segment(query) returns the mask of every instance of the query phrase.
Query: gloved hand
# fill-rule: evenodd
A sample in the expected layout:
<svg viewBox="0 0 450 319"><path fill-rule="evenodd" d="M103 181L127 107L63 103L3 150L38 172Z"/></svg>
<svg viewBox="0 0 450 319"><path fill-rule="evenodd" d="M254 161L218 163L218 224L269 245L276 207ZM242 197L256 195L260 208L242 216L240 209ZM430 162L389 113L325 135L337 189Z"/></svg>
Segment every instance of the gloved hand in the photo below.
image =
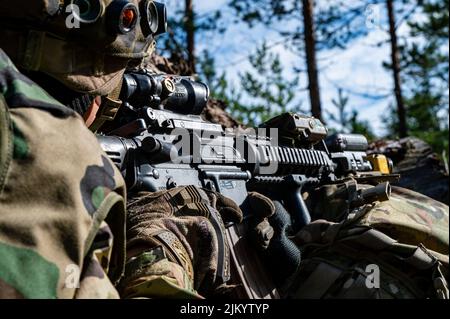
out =
<svg viewBox="0 0 450 319"><path fill-rule="evenodd" d="M291 219L289 214L281 203L277 201L270 201L272 214L260 215L256 218L257 224L251 230L253 241L258 249L261 251L261 256L265 259L265 264L271 274L274 281L279 287L283 286L290 276L294 274L300 264L301 258L301 253L299 249L294 243L289 235L289 230L291 226ZM270 210L266 210L268 213ZM256 210L254 210L256 215Z"/></svg>
<svg viewBox="0 0 450 319"><path fill-rule="evenodd" d="M258 250L266 250L269 246L270 242L274 235L274 230L269 222L269 218L273 216L275 212L275 206L273 202L265 196L255 192L248 193L248 195L244 204L244 211L248 211L253 217L250 224L250 236L253 242L256 246Z"/></svg>
<svg viewBox="0 0 450 319"><path fill-rule="evenodd" d="M136 199L130 201L128 208L127 255L128 261L126 267L125 277L122 281L119 289L123 297L196 297L213 294L223 287L230 275L230 269L229 248L226 240L224 223L233 222L239 224L242 220L242 213L239 207L231 200L215 192L200 189L193 186L188 186L155 193L140 193Z"/></svg>

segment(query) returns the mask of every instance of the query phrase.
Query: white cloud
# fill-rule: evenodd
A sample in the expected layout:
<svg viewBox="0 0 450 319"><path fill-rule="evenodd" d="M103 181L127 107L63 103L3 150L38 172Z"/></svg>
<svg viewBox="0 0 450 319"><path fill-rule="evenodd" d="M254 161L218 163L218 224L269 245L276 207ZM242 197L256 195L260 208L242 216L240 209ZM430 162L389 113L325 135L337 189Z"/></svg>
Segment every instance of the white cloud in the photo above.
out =
<svg viewBox="0 0 450 319"><path fill-rule="evenodd" d="M371 125L377 134L381 135L384 133L383 126L380 115L385 111L389 101L385 98L376 99L371 97L388 95L391 90L391 76L382 66L382 62L389 60L389 49L384 45L379 47L375 45L386 40L386 33L381 30L375 30L366 37L358 40L352 44L350 49L344 50L332 50L318 54L320 58L325 57L323 61L319 63L319 67L323 69L320 74L321 92L324 107L330 111L335 111L331 101L337 96L337 87L342 88L349 97L349 106L359 112L360 119L367 120Z"/></svg>

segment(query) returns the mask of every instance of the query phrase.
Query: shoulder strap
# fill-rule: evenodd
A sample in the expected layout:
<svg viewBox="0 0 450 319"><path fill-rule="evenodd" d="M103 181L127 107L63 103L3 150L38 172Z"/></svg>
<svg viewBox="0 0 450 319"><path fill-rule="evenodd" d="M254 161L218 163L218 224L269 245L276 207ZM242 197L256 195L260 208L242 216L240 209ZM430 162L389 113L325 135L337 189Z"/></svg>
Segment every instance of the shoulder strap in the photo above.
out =
<svg viewBox="0 0 450 319"><path fill-rule="evenodd" d="M10 128L10 122L8 110L3 95L0 94L0 194L2 193L6 177L10 163L12 159L13 153L13 145L12 136Z"/></svg>
<svg viewBox="0 0 450 319"><path fill-rule="evenodd" d="M113 121L117 114L122 103L119 99L123 81L123 78L116 88L105 98L103 98L103 102L97 115L93 123L89 128L92 132L96 133L107 121Z"/></svg>

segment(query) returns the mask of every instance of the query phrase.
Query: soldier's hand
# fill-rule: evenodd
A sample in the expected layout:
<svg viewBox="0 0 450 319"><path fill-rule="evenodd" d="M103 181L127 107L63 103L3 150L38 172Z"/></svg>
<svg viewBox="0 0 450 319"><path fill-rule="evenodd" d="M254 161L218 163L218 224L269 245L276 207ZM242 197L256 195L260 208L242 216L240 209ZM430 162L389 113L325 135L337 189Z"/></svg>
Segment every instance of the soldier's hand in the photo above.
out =
<svg viewBox="0 0 450 319"><path fill-rule="evenodd" d="M225 224L229 222L238 223L242 221L242 213L239 207L231 200L217 193L200 189L193 186L188 186L155 193L143 193L130 202L128 209L128 234L126 275L121 285L122 297L197 297L212 294L224 285L230 275L229 249L225 233Z"/></svg>
<svg viewBox="0 0 450 319"><path fill-rule="evenodd" d="M256 193L250 193L247 201L249 209L254 216L253 226L250 229L250 234L255 247L261 252L261 255L264 259L264 263L270 272L275 283L282 286L289 277L295 272L301 261L301 252L291 239L289 232L292 224L291 218L289 214L282 204L278 201L272 201L263 195Z"/></svg>

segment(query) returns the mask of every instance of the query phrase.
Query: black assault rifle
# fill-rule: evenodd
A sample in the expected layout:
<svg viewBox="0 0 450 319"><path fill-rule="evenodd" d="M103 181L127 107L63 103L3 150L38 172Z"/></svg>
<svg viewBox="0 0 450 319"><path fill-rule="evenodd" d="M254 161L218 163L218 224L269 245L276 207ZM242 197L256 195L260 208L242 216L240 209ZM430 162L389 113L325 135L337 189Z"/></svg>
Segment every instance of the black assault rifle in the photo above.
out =
<svg viewBox="0 0 450 319"><path fill-rule="evenodd" d="M101 146L123 174L130 192L147 191L154 192L181 186L193 185L217 191L232 199L239 205L243 204L249 191L257 191L283 204L292 217L293 231L297 231L310 222L311 218L301 193L309 188L336 182L350 176L379 186L361 192L354 200L356 205L387 199L390 193L389 181L399 177L390 174L388 159L381 156L367 156L368 141L364 136L351 134L335 134L329 137L327 128L318 119L298 114L287 113L270 120L254 130L227 130L220 125L204 121L200 115L206 106L209 96L209 87L188 77L150 74L147 70L127 73L124 77L121 98L123 104L114 121L108 125L98 137Z"/></svg>

